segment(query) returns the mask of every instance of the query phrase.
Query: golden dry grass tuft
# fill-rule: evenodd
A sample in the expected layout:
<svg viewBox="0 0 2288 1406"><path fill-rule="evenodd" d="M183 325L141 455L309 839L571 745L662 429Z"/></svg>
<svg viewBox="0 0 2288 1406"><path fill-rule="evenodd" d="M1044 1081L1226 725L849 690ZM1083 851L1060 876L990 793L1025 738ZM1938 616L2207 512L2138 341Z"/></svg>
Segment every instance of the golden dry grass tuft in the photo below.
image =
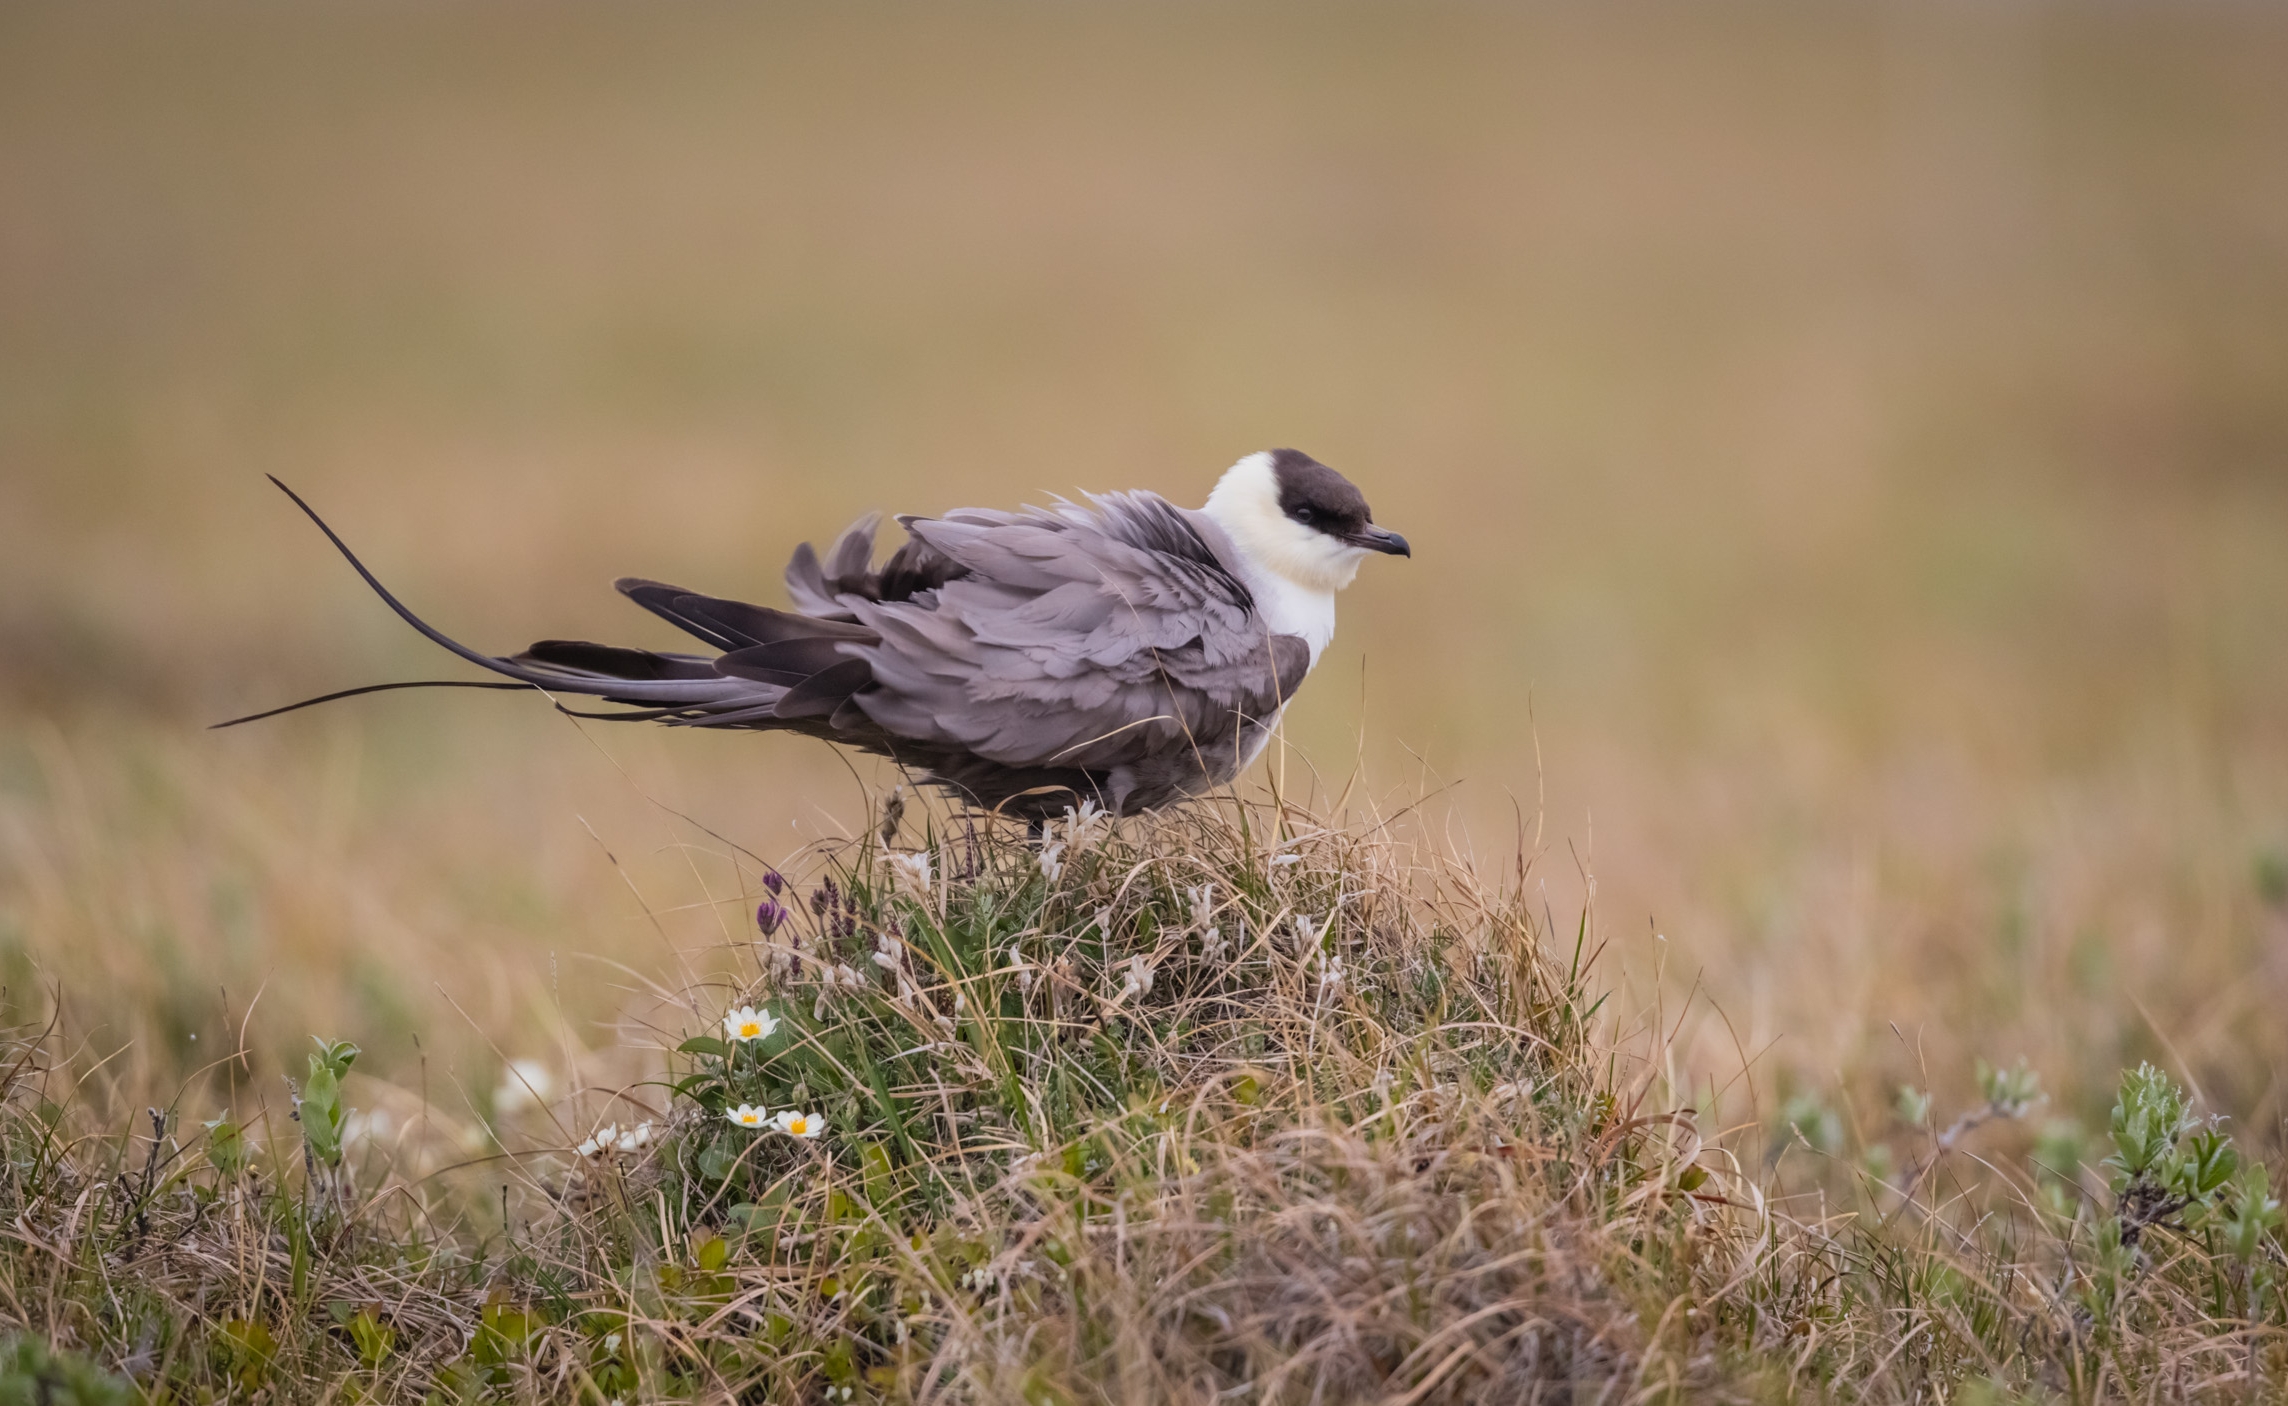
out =
<svg viewBox="0 0 2288 1406"><path fill-rule="evenodd" d="M1335 25L1270 7L1230 16L991 9L962 16L635 14L577 5L514 20L419 6L138 16L30 4L0 25L0 923L14 993L50 981L154 1069L196 1068L267 982L249 1037L280 1052L311 1025L351 1032L378 1058L490 1090L503 1060L582 1052L630 1003L569 971L624 968L635 991L719 937L666 806L775 854L858 823L847 771L798 743L583 734L503 698L386 696L210 739L203 723L327 689L437 670L260 480L275 471L313 498L411 601L491 648L564 634L665 642L603 586L631 571L768 601L787 551L871 508L927 510L1137 484L1193 501L1239 452L1292 440L1351 473L1420 550L1347 594L1336 646L1288 723L1329 784L1452 790L1456 847L1506 855L1514 820L1591 858L1627 1009L1704 994L1679 1036L1681 1065L1722 1082L1752 1055L1765 1111L1802 1089L1872 1111L1906 1081L1968 1095L1975 1060L2032 1059L2066 1115L2093 1124L2121 1065L2166 1058L2269 1140L2288 1105L2283 904L2261 876L2288 862L2284 356L2288 32L2262 7L1658 11L1351 10ZM1581 898L1569 866L1548 868L1558 907Z"/></svg>
<svg viewBox="0 0 2288 1406"><path fill-rule="evenodd" d="M933 815L917 842L851 841L792 877L732 850L767 916L727 953L734 981L697 989L664 1079L553 1103L564 1136L432 1171L421 1162L428 1122L381 1152L349 1047L321 1042L292 1088L290 1128L188 1097L121 1135L74 1091L52 1029L13 1040L0 1119L16 1233L0 1251L0 1293L23 1325L159 1399L730 1400L1138 1402L1562 1399L2077 1399L2269 1389L2288 1368L2280 1205L2264 1172L2166 1076L2145 1066L2123 1079L2103 1168L2060 1159L1961 1167L1968 1131L2033 1109L2039 1081L2025 1069L1987 1073L1984 1104L1941 1132L1925 1105L1923 1158L1893 1181L1816 1162L1788 1174L1761 1128L1704 1129L1661 1077L1658 1044L1601 1035L1583 926L1553 932L1533 918L1528 864L1497 885L1376 821L1233 801L1139 822L1075 815L1038 842L973 817Z"/></svg>

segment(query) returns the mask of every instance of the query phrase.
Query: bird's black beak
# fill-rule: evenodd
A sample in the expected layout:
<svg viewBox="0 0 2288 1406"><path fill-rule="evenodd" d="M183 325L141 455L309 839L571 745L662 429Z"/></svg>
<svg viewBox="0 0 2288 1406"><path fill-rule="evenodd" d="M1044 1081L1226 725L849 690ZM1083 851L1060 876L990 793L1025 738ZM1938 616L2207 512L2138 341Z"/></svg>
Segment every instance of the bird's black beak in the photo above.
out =
<svg viewBox="0 0 2288 1406"><path fill-rule="evenodd" d="M1411 558L1410 545L1403 536L1370 524L1347 539L1350 544L1370 551Z"/></svg>

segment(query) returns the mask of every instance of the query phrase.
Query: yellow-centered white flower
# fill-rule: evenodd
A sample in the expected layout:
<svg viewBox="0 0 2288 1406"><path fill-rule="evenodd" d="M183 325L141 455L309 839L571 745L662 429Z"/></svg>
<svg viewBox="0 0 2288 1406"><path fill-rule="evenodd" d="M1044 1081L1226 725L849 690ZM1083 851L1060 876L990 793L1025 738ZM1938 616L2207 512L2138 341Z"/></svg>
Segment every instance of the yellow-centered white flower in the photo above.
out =
<svg viewBox="0 0 2288 1406"><path fill-rule="evenodd" d="M742 1127L757 1128L768 1126L772 1121L764 1108L743 1104L727 1111L725 1116L733 1123Z"/></svg>
<svg viewBox="0 0 2288 1406"><path fill-rule="evenodd" d="M729 1038L735 1041L746 1042L769 1038L778 1029L779 1021L766 1010L746 1006L731 1010L724 1019L724 1027Z"/></svg>
<svg viewBox="0 0 2288 1406"><path fill-rule="evenodd" d="M789 1110L780 1112L771 1119L773 1125L780 1131L794 1137L806 1139L816 1137L822 1129L821 1121L813 1114Z"/></svg>

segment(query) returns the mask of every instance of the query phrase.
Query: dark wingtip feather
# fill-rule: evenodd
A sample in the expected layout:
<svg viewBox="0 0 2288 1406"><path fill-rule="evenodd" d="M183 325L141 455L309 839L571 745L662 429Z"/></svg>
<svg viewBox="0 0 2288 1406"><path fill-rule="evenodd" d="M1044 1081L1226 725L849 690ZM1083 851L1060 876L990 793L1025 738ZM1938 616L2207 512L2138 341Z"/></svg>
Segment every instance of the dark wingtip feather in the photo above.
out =
<svg viewBox="0 0 2288 1406"><path fill-rule="evenodd" d="M542 640L513 658L517 662L577 671L601 677L634 682L709 679L721 677L707 661L690 656L674 656L646 650L609 646L584 641Z"/></svg>

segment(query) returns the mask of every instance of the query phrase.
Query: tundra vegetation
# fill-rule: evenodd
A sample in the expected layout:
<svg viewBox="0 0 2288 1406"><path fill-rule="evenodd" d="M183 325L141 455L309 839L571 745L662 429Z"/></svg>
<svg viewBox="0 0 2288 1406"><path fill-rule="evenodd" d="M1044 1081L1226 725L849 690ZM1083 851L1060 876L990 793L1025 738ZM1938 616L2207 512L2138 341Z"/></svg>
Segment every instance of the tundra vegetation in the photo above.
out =
<svg viewBox="0 0 2288 1406"><path fill-rule="evenodd" d="M1595 929L1538 907L1528 864L1496 880L1370 819L1230 800L1120 823L1084 811L1030 842L1019 828L936 814L906 843L879 835L813 850L786 872L747 858L729 979L695 988L649 1079L554 1098L554 1138L507 1140L460 1166L435 1166L421 1121L390 1137L359 1106L357 1048L317 1039L273 1118L245 1118L246 1100L121 1110L49 1027L13 1031L5 1065L0 1309L22 1329L0 1376L0 1400L119 1400L1263 1402L1529 1400L2109 1400L2204 1390L2256 1400L2288 1380L2280 1207L2265 1168L2163 1070L2126 1070L2104 1138L2086 1145L2054 1127L2022 1156L1980 1156L1982 1128L2021 1121L2044 1103L2037 1069L1982 1065L1975 1105L1951 1110L1909 1086L1880 1134L1850 1143L1818 1099L1799 1094L1762 1122L1713 1127L1711 1099L1667 1081L1661 1025L1614 1018L1599 990ZM536 1064L505 1075L541 1103L555 1076ZM280 1078L241 1049L222 1056L247 1081Z"/></svg>
<svg viewBox="0 0 2288 1406"><path fill-rule="evenodd" d="M2270 1218L2248 1167L2288 1156L2288 150L2288 7L2253 5L1498 5L976 6L107 5L0 6L0 1028L8 1031L0 1396L538 1397L815 1392L1136 1400L1204 1393L1502 1399L1491 1363L1576 1378L1549 1398L2233 1399L2281 1393ZM871 509L927 512L1134 486L1195 504L1237 452L1296 442L1354 477L1418 556L1344 596L1341 630L1283 723L1286 795L1420 798L1407 816L1134 824L1048 861L935 826L930 921L987 910L1028 963L1073 966L972 1037L915 919L919 875L851 845L868 803L823 746L576 723L514 694L388 693L213 735L208 722L353 685L440 676L434 649L390 617L261 475L292 482L412 604L488 649L638 624L605 583L628 572L769 603L787 554ZM1329 993L1292 944L1159 952L1209 883L1221 941L1376 855L1373 907L1337 913ZM764 962L760 903L802 941L895 916L902 948L830 936L856 984ZM1382 974L1444 953L1436 999ZM1070 897L1154 853L1152 883ZM775 1027L730 1053L735 1009Z"/></svg>

